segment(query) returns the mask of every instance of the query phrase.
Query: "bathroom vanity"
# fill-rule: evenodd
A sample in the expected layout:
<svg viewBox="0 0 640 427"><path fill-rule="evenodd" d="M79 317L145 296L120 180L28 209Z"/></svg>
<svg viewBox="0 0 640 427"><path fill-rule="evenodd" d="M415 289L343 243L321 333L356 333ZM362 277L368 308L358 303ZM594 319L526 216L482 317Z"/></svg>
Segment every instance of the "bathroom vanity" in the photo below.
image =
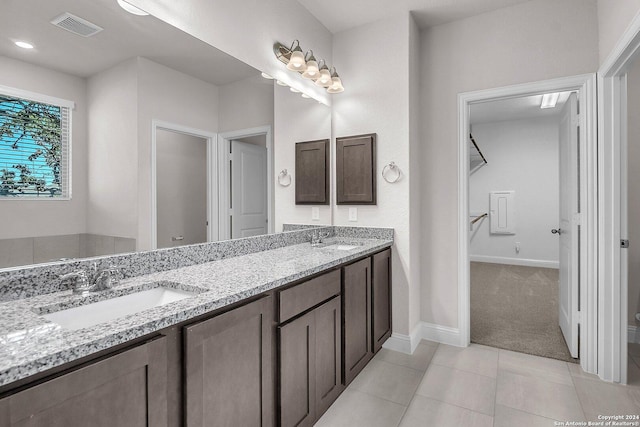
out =
<svg viewBox="0 0 640 427"><path fill-rule="evenodd" d="M0 426L78 425L109 426L313 425L373 356L391 332L391 286L390 261L392 238L334 237L315 247L307 242L287 245L129 278L104 295L74 296L67 290L0 303L0 312L5 320L0 349ZM176 301L86 327L61 326L42 318L45 313L126 297L151 289L173 289L188 296ZM277 234L259 239L278 239ZM162 251L148 252L157 258ZM305 231L290 232L290 237Z"/></svg>

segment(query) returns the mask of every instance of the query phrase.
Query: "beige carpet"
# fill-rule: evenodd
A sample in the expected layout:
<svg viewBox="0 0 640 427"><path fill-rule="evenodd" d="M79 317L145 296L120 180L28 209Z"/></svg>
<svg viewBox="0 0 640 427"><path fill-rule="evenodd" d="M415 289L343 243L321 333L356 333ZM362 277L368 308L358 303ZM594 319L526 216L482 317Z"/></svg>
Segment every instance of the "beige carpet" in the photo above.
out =
<svg viewBox="0 0 640 427"><path fill-rule="evenodd" d="M570 355L558 324L558 269L553 269L471 262L471 342L504 349L577 363Z"/></svg>

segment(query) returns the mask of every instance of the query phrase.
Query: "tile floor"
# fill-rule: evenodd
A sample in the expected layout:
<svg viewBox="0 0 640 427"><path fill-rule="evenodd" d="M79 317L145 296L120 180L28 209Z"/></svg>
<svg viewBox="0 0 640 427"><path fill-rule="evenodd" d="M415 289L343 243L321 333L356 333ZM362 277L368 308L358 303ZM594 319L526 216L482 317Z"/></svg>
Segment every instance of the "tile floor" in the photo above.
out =
<svg viewBox="0 0 640 427"><path fill-rule="evenodd" d="M640 345L629 345L629 386L614 385L600 381L597 377L582 372L580 365L473 344L466 349L422 341L412 356L382 349L318 422L315 426L376 427L399 427L427 426L504 427L508 426L541 427L555 426L554 421L597 421L598 415L628 414L633 415L640 414Z"/></svg>

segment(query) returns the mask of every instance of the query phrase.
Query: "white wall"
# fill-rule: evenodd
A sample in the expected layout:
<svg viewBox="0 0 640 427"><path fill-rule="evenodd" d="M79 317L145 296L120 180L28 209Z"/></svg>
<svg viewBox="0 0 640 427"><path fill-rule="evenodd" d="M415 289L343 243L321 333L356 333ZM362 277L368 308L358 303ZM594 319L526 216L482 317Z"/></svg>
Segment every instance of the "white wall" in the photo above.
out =
<svg viewBox="0 0 640 427"><path fill-rule="evenodd" d="M137 116L137 95L138 91L137 70L137 60L133 59L124 62L89 78L88 82L89 140L88 173L89 195L87 229L87 233L133 238L137 238L137 189L138 183Z"/></svg>
<svg viewBox="0 0 640 427"><path fill-rule="evenodd" d="M550 117L477 124L473 125L472 130L475 140L489 162L471 175L469 181L469 204L471 213L489 213L489 191L515 191L515 221L516 227L514 235L490 234L490 219L486 218L475 224L470 234L471 239L469 252L472 260L510 264L519 264L557 268L559 260L559 238L549 231L559 226L559 125L557 117ZM515 243L520 242L520 253L515 252Z"/></svg>
<svg viewBox="0 0 640 427"><path fill-rule="evenodd" d="M0 55L0 85L47 95L75 102L75 108L72 112L72 197L71 201L49 200L26 201L12 200L0 200L0 222L3 226L0 238L13 238L83 233L86 226L87 180L87 126L86 80L80 78L6 57Z"/></svg>
<svg viewBox="0 0 640 427"><path fill-rule="evenodd" d="M273 127L274 105L274 81L262 78L260 75L225 85L219 86L219 133L269 125Z"/></svg>
<svg viewBox="0 0 640 427"><path fill-rule="evenodd" d="M327 139L331 140L331 112L330 108L311 99L302 98L299 94L294 94L286 87L274 85L274 179L276 179L274 187L275 223L275 232L282 231L283 223L331 225L331 205L317 205L320 215L318 221L312 220L312 205L295 205L295 143L300 142ZM286 187L279 185L276 178L284 168L292 175L291 185Z"/></svg>
<svg viewBox="0 0 640 427"><path fill-rule="evenodd" d="M412 331L418 318L417 314L411 312L411 302L419 298L419 283L409 281L411 276L410 219L410 119L409 53L411 18L407 15L381 21L336 34L334 38L334 58L344 82L345 92L333 98L332 124L334 137L373 133L377 133L377 164L375 170L378 189L376 206L357 206L358 222L348 221L348 205L335 206L334 225L394 227L395 231L395 242L392 261L393 283L393 331L406 336ZM380 176L382 168L391 161L395 162L405 174L402 180L394 184L386 183ZM382 67L385 72L371 72Z"/></svg>
<svg viewBox="0 0 640 427"><path fill-rule="evenodd" d="M599 50L600 63L602 63L610 54L620 38L640 9L640 0L597 0L598 14Z"/></svg>
<svg viewBox="0 0 640 427"><path fill-rule="evenodd" d="M289 46L295 39L299 39L303 50L312 49L317 59L324 58L328 64L332 64L332 42L331 33L305 8L296 0L265 0L248 2L233 0L194 0L177 2L173 0L130 0L131 3L148 11L157 17L177 27L252 66L277 78L326 102L330 102L330 98L325 90L289 71L273 55L273 42L278 41Z"/></svg>
<svg viewBox="0 0 640 427"><path fill-rule="evenodd" d="M143 58L138 58L138 127L137 131L138 143L138 162L137 166L138 176L138 250L150 249L151 235L151 136L152 119L213 133L218 130L218 87Z"/></svg>
<svg viewBox="0 0 640 427"><path fill-rule="evenodd" d="M635 319L635 313L640 312L640 180L640 62L636 61L628 73L628 154L627 158L628 172L628 237L631 243L628 252L629 261L628 282L628 311L629 325L640 325Z"/></svg>
<svg viewBox="0 0 640 427"><path fill-rule="evenodd" d="M421 37L422 84L422 134L423 142L422 163L422 231L422 320L444 326L457 327L458 234L457 225L458 154L457 149L457 93L593 72L599 67L596 0L533 0L522 4L424 30Z"/></svg>
<svg viewBox="0 0 640 427"><path fill-rule="evenodd" d="M157 248L163 248L207 242L207 144L205 139L181 133L164 130L158 130L156 134L156 161L157 205L158 209L157 218ZM177 241L172 241L172 237L182 236L185 240Z"/></svg>

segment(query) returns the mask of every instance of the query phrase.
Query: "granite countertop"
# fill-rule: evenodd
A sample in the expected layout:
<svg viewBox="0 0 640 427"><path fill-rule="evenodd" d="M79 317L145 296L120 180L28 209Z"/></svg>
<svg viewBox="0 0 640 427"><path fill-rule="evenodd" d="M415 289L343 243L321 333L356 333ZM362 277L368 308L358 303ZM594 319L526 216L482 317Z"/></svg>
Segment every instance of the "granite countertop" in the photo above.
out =
<svg viewBox="0 0 640 427"><path fill-rule="evenodd" d="M312 247L309 242L136 277L122 281L113 289L84 296L72 295L69 290L0 303L0 387L16 381L165 328L258 294L262 293L391 246L394 240L351 238L334 238L327 240L355 244L357 248L350 250L338 250L330 246ZM68 330L46 320L41 314L127 294L159 286L164 286L196 292L194 296L84 329Z"/></svg>

